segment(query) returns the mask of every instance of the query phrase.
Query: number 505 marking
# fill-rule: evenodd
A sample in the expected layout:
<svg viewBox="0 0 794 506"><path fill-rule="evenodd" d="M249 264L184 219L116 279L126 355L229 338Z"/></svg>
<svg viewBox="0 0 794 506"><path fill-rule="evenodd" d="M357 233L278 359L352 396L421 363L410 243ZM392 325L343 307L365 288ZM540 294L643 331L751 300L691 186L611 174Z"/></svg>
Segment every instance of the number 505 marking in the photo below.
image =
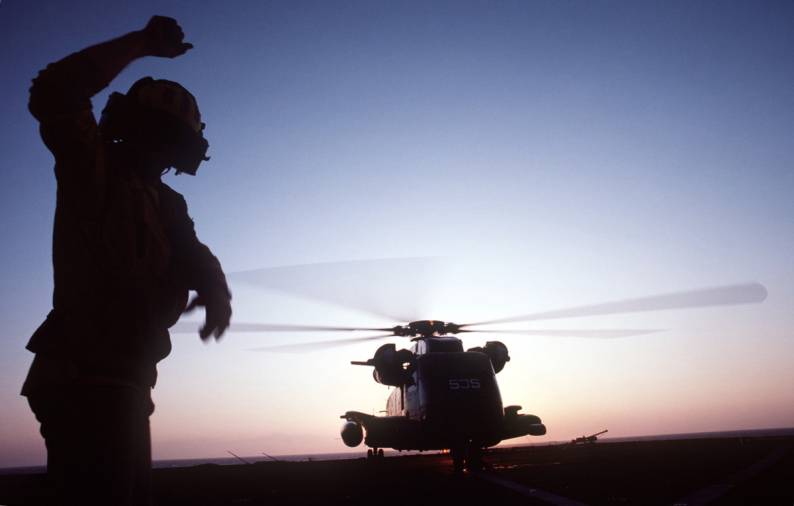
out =
<svg viewBox="0 0 794 506"><path fill-rule="evenodd" d="M448 379L448 385L450 390L461 390L476 389L480 389L480 379Z"/></svg>

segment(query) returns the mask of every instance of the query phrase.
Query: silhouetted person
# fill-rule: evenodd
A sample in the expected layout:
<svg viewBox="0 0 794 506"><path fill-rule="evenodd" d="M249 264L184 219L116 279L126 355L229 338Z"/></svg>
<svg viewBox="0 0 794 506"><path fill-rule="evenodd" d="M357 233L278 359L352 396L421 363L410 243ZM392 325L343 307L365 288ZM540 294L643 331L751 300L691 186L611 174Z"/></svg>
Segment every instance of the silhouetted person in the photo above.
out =
<svg viewBox="0 0 794 506"><path fill-rule="evenodd" d="M83 50L48 66L34 79L28 109L40 123L41 137L54 156L57 191L53 245L54 283L53 309L26 346L36 355L22 390L39 421L48 452L48 471L62 501L68 504L149 504L151 464L149 418L154 409L150 394L156 380L156 363L169 354L171 346L168 331L186 307L189 289L199 293L189 307L206 306L206 322L200 333L202 339L219 338L230 322L230 296L220 263L197 238L183 197L160 181L168 168L194 175L208 148L195 98L178 83L146 77L136 82L125 95L112 93L97 125L92 111L91 97L108 85L131 61L144 56L176 57L191 49L175 19L153 16L144 29Z"/></svg>

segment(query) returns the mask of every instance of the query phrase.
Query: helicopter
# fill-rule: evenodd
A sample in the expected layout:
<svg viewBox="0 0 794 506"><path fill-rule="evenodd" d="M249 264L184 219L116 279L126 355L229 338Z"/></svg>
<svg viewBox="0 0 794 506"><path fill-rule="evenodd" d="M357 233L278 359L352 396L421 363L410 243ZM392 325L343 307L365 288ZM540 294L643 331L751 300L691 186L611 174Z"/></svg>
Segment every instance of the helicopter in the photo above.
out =
<svg viewBox="0 0 794 506"><path fill-rule="evenodd" d="M379 332L372 335L258 347L252 350L276 352L299 352L397 337L411 339L410 349L400 349L393 343L381 345L370 359L350 361L353 366L372 367L373 381L391 387L383 417L352 410L342 413L341 440L349 447L358 447L362 442L368 447L367 458L374 460L384 457L383 448L398 450L449 450L455 471L481 469L483 450L517 437L546 435L547 429L539 415L519 413L521 405L503 405L496 376L510 360L508 347L502 341L490 340L483 345L465 349L459 334L484 334L606 338L619 338L659 332L659 329L507 329L486 327L508 323L663 310L758 303L766 300L767 290L759 283L745 283L621 300L461 324L439 320L417 320L391 326L352 326L246 323L233 323L229 330L233 332ZM287 292L299 285L288 279L306 269L288 272L287 280L274 281L272 274L285 269L234 272L229 278ZM195 331L195 325L179 325L171 331ZM302 295L317 299L328 299L327 294L314 292ZM314 277L310 268L307 281ZM313 288L322 284L307 282Z"/></svg>
<svg viewBox="0 0 794 506"><path fill-rule="evenodd" d="M498 444L501 440L528 435L541 436L547 432L538 415L518 414L521 406L503 406L495 375L502 370L510 359L507 347L500 341L489 341L482 347L472 348L464 352L462 340L448 335L464 331L459 325L431 320L423 320L392 328L395 335L412 337L413 344L410 350L396 350L395 344L385 344L376 351L374 357L366 361L351 361L352 365L373 366L373 380L379 383L394 387L387 401L386 416L378 417L350 410L339 417L345 419L340 435L347 446L356 447L362 442L365 430L369 456L383 457L382 447L404 450L437 450L450 449L455 470L462 470L464 465L471 469L481 467L481 449Z"/></svg>

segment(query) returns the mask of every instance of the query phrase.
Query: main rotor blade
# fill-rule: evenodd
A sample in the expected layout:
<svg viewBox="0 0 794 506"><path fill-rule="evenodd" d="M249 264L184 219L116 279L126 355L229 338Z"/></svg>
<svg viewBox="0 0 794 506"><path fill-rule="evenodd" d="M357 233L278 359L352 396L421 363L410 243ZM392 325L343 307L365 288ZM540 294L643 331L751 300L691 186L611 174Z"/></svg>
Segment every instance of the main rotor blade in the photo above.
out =
<svg viewBox="0 0 794 506"><path fill-rule="evenodd" d="M227 331L232 332L281 332L304 331L377 331L391 332L393 328L365 327L320 326L308 325L284 324L235 323L232 323ZM179 322L171 328L169 332L176 333L190 333L198 331L197 322Z"/></svg>
<svg viewBox="0 0 794 506"><path fill-rule="evenodd" d="M768 295L765 287L759 283L747 283L734 285L678 292L654 296L627 299L592 305L587 305L530 314L461 325L463 327L513 322L555 319L638 312L688 308L759 303L764 301Z"/></svg>
<svg viewBox="0 0 794 506"><path fill-rule="evenodd" d="M445 264L440 257L412 257L298 265L233 272L226 275L230 282L239 282L300 297L321 301L375 315L402 324L428 316L426 302L434 287L441 283L439 276Z"/></svg>
<svg viewBox="0 0 794 506"><path fill-rule="evenodd" d="M291 344L269 346L252 348L248 351L284 352L305 352L347 345L356 343L395 337L394 333L377 335L320 341L315 341Z"/></svg>
<svg viewBox="0 0 794 506"><path fill-rule="evenodd" d="M512 329L508 330L488 329L463 329L459 332L474 333L515 334L535 336L556 337L593 338L604 338L604 339L629 337L654 333L663 332L665 329L546 329Z"/></svg>

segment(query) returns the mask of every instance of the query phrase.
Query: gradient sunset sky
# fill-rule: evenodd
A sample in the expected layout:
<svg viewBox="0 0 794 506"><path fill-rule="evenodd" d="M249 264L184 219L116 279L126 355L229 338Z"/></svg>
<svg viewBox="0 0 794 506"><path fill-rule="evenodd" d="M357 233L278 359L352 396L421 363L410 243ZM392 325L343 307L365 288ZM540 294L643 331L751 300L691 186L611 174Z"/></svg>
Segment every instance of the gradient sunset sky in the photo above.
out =
<svg viewBox="0 0 794 506"><path fill-rule="evenodd" d="M794 4L790 2L670 1L661 2L511 1L130 2L5 0L0 3L0 218L0 467L43 464L45 455L37 424L19 390L32 357L23 347L50 308L52 218L56 193L51 159L26 108L29 82L43 66L85 46L142 28L154 13L177 18L195 49L175 61L151 58L135 62L93 102L97 113L111 91L123 91L144 74L179 81L198 97L212 156L195 178L166 176L166 182L186 196L201 239L215 251L228 271L364 259L436 257L433 272L388 271L369 290L406 302L398 286L410 285L421 305L412 316L463 322L694 288L757 281L770 293L764 304L559 320L545 328L657 328L665 332L614 340L504 336L513 359L499 376L503 399L543 418L549 434L530 441L561 440L607 428L610 436L620 436L794 426ZM346 449L338 439L339 415L350 409L376 413L383 408L389 390L373 382L368 369L349 366L349 360L367 360L378 345L370 343L303 355L255 353L248 348L323 337L297 335L229 334L222 342L205 345L194 335L175 335L173 354L161 363L152 421L154 458L223 457L227 449L241 455L337 452ZM348 325L393 324L362 313L232 283L237 321ZM481 345L485 338L465 338L466 346Z"/></svg>

